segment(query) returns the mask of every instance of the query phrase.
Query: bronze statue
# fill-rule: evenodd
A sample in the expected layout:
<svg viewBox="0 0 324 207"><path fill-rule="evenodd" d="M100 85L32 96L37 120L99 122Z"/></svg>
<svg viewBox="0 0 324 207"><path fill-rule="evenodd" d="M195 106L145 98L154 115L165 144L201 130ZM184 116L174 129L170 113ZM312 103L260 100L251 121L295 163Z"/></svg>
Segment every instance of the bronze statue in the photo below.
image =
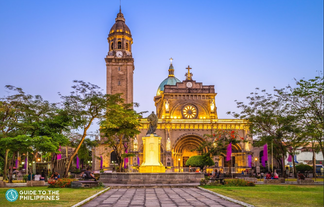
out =
<svg viewBox="0 0 324 207"><path fill-rule="evenodd" d="M154 134L155 130L156 130L158 121L158 117L155 115L153 111L152 112L148 117L147 120L148 118L149 124L149 128L147 132L147 134Z"/></svg>

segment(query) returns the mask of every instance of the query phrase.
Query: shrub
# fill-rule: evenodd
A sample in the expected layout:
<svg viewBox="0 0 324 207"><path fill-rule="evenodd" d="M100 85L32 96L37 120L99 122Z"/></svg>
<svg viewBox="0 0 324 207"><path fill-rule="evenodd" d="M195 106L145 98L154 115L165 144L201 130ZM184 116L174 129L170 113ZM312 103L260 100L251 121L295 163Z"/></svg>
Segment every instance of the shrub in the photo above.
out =
<svg viewBox="0 0 324 207"><path fill-rule="evenodd" d="M99 182L98 188L99 187L105 187L103 184L103 182Z"/></svg>
<svg viewBox="0 0 324 207"><path fill-rule="evenodd" d="M221 186L222 184L218 181L213 181L208 184L211 186Z"/></svg>
<svg viewBox="0 0 324 207"><path fill-rule="evenodd" d="M215 165L214 161L208 156L204 155L196 155L198 156L193 156L188 159L186 163L187 166L196 167L200 167L203 171L204 167L205 166L210 166Z"/></svg>
<svg viewBox="0 0 324 207"><path fill-rule="evenodd" d="M244 179L232 179L230 180L225 180L225 185L228 186L254 186L256 185L252 182L243 180Z"/></svg>
<svg viewBox="0 0 324 207"><path fill-rule="evenodd" d="M23 176L23 181L26 182L27 182L28 176L28 174L27 174Z"/></svg>
<svg viewBox="0 0 324 207"><path fill-rule="evenodd" d="M51 188L67 188L71 187L71 183L77 179L63 178L62 179L54 180L50 180L48 181L50 189Z"/></svg>
<svg viewBox="0 0 324 207"><path fill-rule="evenodd" d="M200 182L201 187L202 186L207 184L209 180L207 179L209 178L202 178Z"/></svg>
<svg viewBox="0 0 324 207"><path fill-rule="evenodd" d="M300 164L296 165L296 171L298 172L299 171L303 173L305 173L305 171L313 171L313 167L308 165L303 164Z"/></svg>

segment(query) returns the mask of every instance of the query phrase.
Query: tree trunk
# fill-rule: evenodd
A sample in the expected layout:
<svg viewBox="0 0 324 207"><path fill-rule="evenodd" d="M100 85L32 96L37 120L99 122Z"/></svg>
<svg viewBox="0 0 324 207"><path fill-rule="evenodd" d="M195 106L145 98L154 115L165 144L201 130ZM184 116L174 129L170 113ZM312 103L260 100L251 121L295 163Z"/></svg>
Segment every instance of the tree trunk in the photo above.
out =
<svg viewBox="0 0 324 207"><path fill-rule="evenodd" d="M69 169L74 157L77 155L78 151L83 143L85 138L87 134L87 131L91 125L91 124L96 117L92 117L89 122L87 126L84 129L83 135L81 140L76 149L75 149L68 162L65 163L65 169L63 177L65 178L69 175L68 174Z"/></svg>
<svg viewBox="0 0 324 207"><path fill-rule="evenodd" d="M286 176L285 167L285 155L283 152L282 161L282 176L285 177ZM288 177L289 177L289 176L288 175Z"/></svg>
<svg viewBox="0 0 324 207"><path fill-rule="evenodd" d="M12 183L13 167L13 166L15 162L14 163L15 153L13 153L12 158L10 163L10 167L11 167L9 171L9 183Z"/></svg>
<svg viewBox="0 0 324 207"><path fill-rule="evenodd" d="M119 163L119 172L120 172L124 171L122 170L123 166L123 160L121 156L123 151L123 135L119 135L119 143L117 145L117 150L116 154L119 160L118 159Z"/></svg>
<svg viewBox="0 0 324 207"><path fill-rule="evenodd" d="M313 155L313 177L316 178L316 162L315 151L316 150L312 149Z"/></svg>
<svg viewBox="0 0 324 207"><path fill-rule="evenodd" d="M295 163L295 159L293 155L292 154L293 160L293 168L294 174L294 178L297 178L297 175Z"/></svg>
<svg viewBox="0 0 324 207"><path fill-rule="evenodd" d="M5 157L4 170L4 180L8 179L7 174L8 159L9 149L6 149L5 153Z"/></svg>

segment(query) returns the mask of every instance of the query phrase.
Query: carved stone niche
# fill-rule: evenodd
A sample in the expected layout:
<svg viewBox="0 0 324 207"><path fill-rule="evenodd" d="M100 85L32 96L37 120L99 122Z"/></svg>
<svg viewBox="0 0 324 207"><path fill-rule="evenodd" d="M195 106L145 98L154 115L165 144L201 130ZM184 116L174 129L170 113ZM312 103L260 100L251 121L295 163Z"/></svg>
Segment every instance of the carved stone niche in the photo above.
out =
<svg viewBox="0 0 324 207"><path fill-rule="evenodd" d="M170 167L173 166L173 162L171 154L171 152L167 153L166 154L166 167Z"/></svg>

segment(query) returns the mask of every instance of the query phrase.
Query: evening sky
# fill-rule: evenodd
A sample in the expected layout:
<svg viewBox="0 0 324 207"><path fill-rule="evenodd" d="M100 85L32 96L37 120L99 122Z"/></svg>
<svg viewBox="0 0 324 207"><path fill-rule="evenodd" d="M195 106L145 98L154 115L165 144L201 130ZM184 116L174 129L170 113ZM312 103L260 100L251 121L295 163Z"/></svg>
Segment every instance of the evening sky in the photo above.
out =
<svg viewBox="0 0 324 207"><path fill-rule="evenodd" d="M279 88L294 84L294 79L313 78L323 70L323 1L317 0L306 1L301 0L266 1L248 0L240 1L236 0L228 1L222 0L202 1L166 0L162 1L122 0L122 11L134 40L132 51L135 62L134 81L134 101L141 105L136 111L155 111L153 98L160 83L167 77L170 57L174 59L175 76L183 81L187 65L192 67L193 79L206 85L214 85L217 93L216 104L219 118L233 118L225 112L237 110L234 100L243 101L257 87L271 91L275 85ZM119 10L119 0L76 1L50 0L12 0L8 1L0 0L0 98L9 94L4 86L8 84L23 88L26 92L34 95L38 94L52 102L60 101L57 91L68 95L73 80L83 80L96 84L105 90L106 84L106 69L104 59L108 51L107 36Z"/></svg>

